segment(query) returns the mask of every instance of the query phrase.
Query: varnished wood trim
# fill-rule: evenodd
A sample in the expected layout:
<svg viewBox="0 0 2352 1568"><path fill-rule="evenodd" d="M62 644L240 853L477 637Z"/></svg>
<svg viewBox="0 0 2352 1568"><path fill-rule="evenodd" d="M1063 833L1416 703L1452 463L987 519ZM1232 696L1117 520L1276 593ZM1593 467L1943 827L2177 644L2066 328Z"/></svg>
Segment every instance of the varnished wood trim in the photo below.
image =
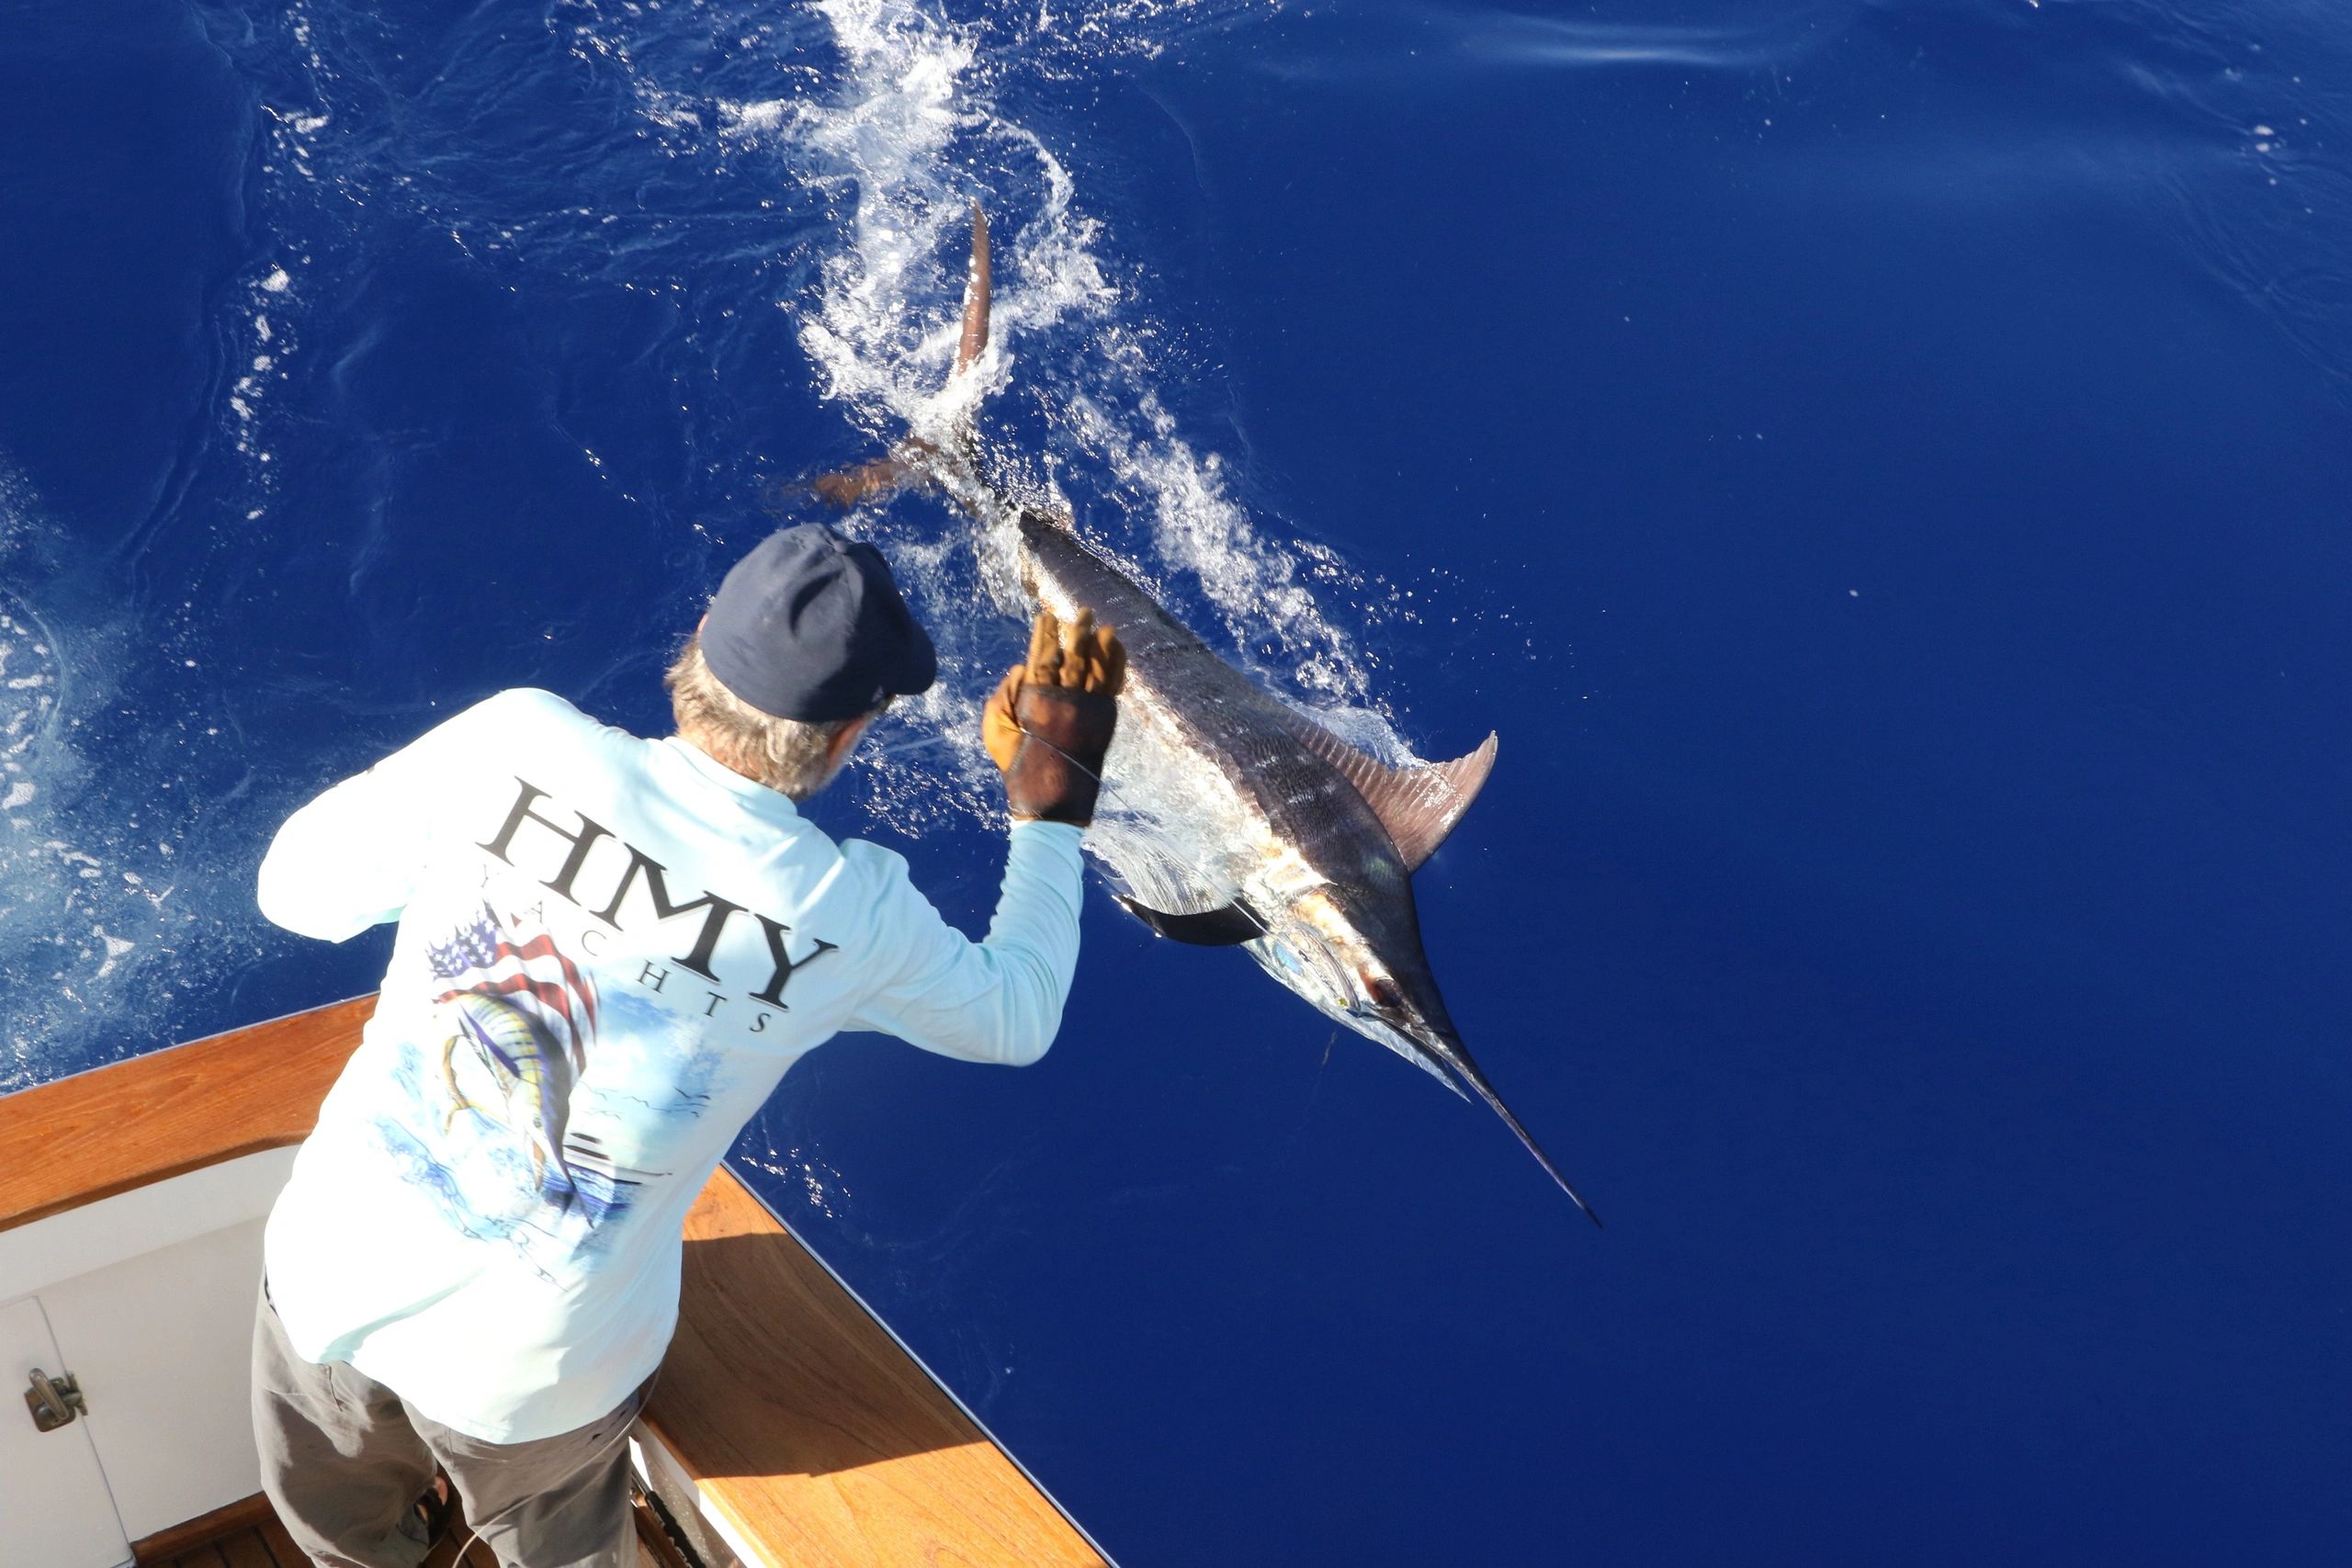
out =
<svg viewBox="0 0 2352 1568"><path fill-rule="evenodd" d="M906 1563L1023 1564L1023 1568L1106 1568L1105 1560L877 1321L723 1167L707 1185L688 1218L680 1323L646 1420L713 1509L773 1562L802 1568L894 1568ZM299 1143L315 1124L318 1105L358 1042L372 996L218 1035L0 1099L0 1230L239 1156ZM163 1562L236 1527L235 1510L254 1510L243 1524L278 1528L257 1497L138 1542L139 1563Z"/></svg>
<svg viewBox="0 0 2352 1568"><path fill-rule="evenodd" d="M645 1420L736 1533L793 1568L891 1568L909 1563L1024 1564L1024 1568L1104 1568L1104 1558L842 1285L723 1167L707 1186L687 1219L680 1323Z"/></svg>
<svg viewBox="0 0 2352 1568"><path fill-rule="evenodd" d="M216 1509L200 1517L165 1529L132 1543L135 1563L141 1568L167 1563L184 1554L237 1533L256 1529L276 1517L266 1495L258 1494Z"/></svg>
<svg viewBox="0 0 2352 1568"><path fill-rule="evenodd" d="M212 1164L301 1141L315 1123L318 1106L357 1043L375 998L363 997L174 1047L0 1098L0 1230Z"/></svg>

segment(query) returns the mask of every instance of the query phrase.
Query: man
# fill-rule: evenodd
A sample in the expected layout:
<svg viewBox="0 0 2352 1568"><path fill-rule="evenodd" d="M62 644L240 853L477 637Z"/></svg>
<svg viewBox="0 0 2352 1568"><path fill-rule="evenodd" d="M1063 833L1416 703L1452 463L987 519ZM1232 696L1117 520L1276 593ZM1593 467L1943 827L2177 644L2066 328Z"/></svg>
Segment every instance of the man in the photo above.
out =
<svg viewBox="0 0 2352 1568"><path fill-rule="evenodd" d="M1041 1057L1056 1034L1079 946L1080 848L1124 677L1125 652L1109 630L1039 618L1029 657L990 697L983 736L1005 775L1012 826L1001 894L987 941L974 944L944 923L892 852L853 839L837 845L799 815L888 700L930 687L936 658L876 551L820 526L777 532L731 570L668 678L678 733L653 742L595 723L553 694L521 689L494 695L300 809L277 834L259 872L260 907L277 924L330 941L397 918L395 951L364 1041L329 1094L268 1224L255 1340L254 1417L268 1496L307 1553L341 1568L409 1568L424 1555L411 1506L434 1509L435 1464L452 1479L472 1526L509 1568L619 1565L628 1523L627 1433L675 1324L684 1215L737 1133L797 1057L841 1029L878 1029L946 1055L1019 1065Z"/></svg>

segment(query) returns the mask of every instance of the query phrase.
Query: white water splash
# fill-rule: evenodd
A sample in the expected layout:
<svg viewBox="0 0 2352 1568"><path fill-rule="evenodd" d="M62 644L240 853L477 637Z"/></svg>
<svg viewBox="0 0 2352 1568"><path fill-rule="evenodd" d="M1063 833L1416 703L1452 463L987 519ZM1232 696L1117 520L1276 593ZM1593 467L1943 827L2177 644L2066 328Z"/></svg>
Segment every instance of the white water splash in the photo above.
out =
<svg viewBox="0 0 2352 1568"><path fill-rule="evenodd" d="M1110 503L1084 519L1090 539L1126 560L1179 614L1223 633L1227 649L1280 694L1333 717L1394 761L1411 758L1373 694L1369 663L1317 592L1359 594L1367 585L1329 549L1287 544L1262 531L1233 496L1225 460L1187 436L1159 389L1165 336L1127 279L1143 270L1115 256L1106 225L1088 211L1068 164L1041 136L998 109L1000 82L978 32L898 0L820 0L845 64L840 81L821 98L716 105L725 135L776 150L791 177L826 195L836 231L808 293L779 302L801 317L801 339L826 392L877 446L910 429L932 434L962 411L944 402L992 393L1042 412L1047 449L1000 458L1034 491L1055 491L1061 478ZM957 330L971 202L978 201L992 218L995 286L990 351L978 374L946 389ZM927 603L966 605L975 586L996 585L999 610L1012 612L1001 564L922 550L897 518L853 521L878 534ZM967 720L989 671L960 667L1003 652L1001 627L993 637L950 635L948 665L967 692L933 698L916 718L953 738ZM950 743L977 767L978 749Z"/></svg>
<svg viewBox="0 0 2352 1568"><path fill-rule="evenodd" d="M125 752L112 742L92 742L86 727L119 701L113 672L135 667L130 637L121 625L62 615L41 603L57 580L44 569L62 534L28 489L0 472L0 1092L111 1060L146 1043L142 1032L184 985L209 983L220 965L191 963L185 945L194 937L212 944L235 918L199 913L176 897L182 851L191 843L190 804L165 773L187 721L176 721ZM133 775L159 780L155 797L130 810L92 809L91 797ZM200 863L189 869L198 882L218 882L227 869Z"/></svg>

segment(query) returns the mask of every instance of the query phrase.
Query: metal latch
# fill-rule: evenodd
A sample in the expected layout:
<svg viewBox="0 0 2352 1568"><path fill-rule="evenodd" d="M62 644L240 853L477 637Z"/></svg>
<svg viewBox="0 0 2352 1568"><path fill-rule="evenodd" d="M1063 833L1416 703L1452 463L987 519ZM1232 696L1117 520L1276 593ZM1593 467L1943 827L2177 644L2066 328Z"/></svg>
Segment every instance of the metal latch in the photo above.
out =
<svg viewBox="0 0 2352 1568"><path fill-rule="evenodd" d="M47 1432L65 1426L88 1411L85 1401L74 1375L63 1373L52 1381L41 1369L33 1368L30 1374L29 1385L24 1396L38 1430Z"/></svg>

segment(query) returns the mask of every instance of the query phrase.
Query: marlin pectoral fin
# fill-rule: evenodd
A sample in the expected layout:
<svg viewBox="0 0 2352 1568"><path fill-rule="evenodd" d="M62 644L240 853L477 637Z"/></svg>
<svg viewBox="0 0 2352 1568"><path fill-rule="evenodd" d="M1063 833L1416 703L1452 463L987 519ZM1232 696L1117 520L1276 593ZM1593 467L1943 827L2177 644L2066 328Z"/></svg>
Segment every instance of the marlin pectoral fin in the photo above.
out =
<svg viewBox="0 0 2352 1568"><path fill-rule="evenodd" d="M1130 897L1118 895L1118 901L1159 935L1187 944L1205 946L1238 945L1265 935L1266 926L1243 903L1237 901L1216 908L1193 913L1173 914L1153 909Z"/></svg>

